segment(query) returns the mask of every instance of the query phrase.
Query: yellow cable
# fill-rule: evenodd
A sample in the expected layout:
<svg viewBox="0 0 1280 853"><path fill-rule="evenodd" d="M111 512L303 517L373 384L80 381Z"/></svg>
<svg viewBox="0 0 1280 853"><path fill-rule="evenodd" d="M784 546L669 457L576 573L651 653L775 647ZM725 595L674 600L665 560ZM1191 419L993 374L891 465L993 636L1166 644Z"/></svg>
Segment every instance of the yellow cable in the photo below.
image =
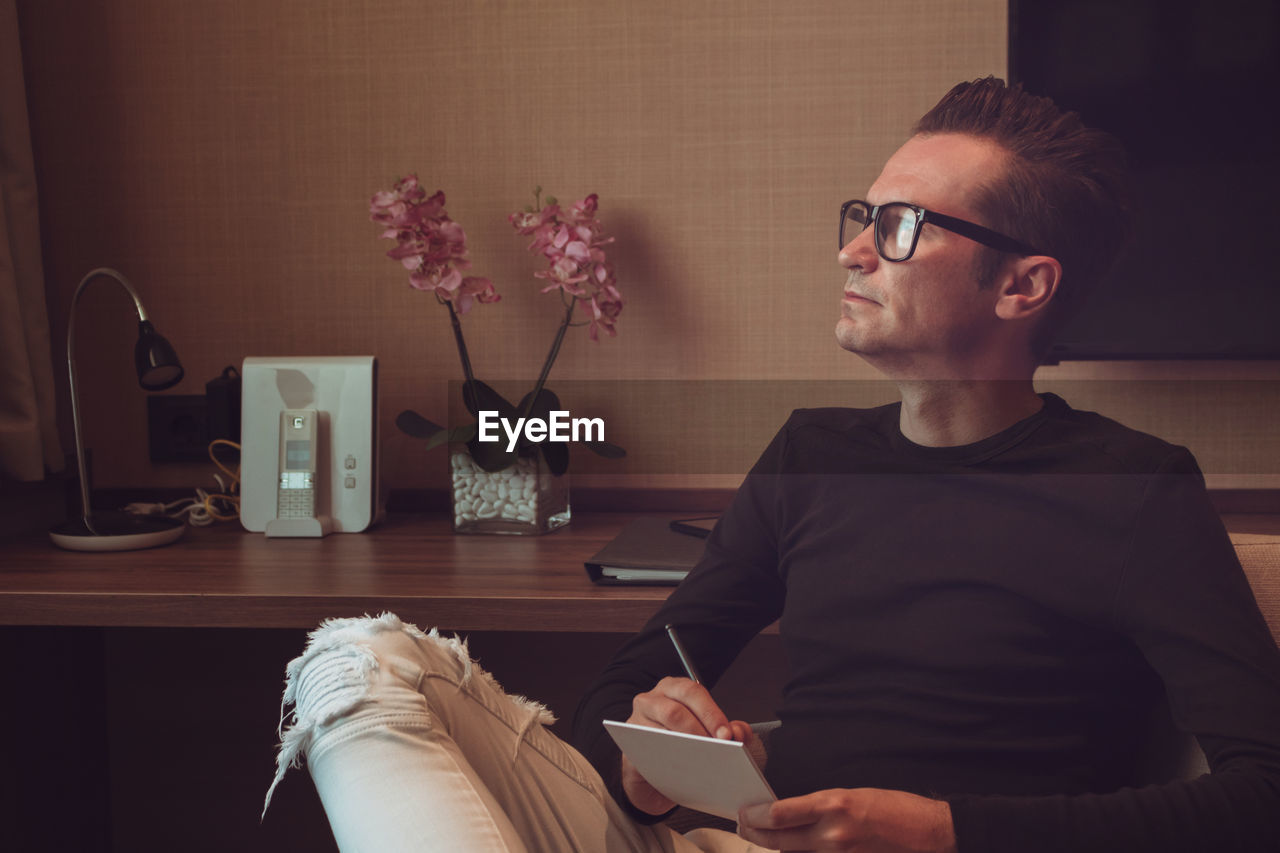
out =
<svg viewBox="0 0 1280 853"><path fill-rule="evenodd" d="M219 494L212 494L207 496L204 502L204 508L210 517L218 521L235 520L238 516L239 498L231 495ZM219 512L212 503L216 500L224 500L236 507L236 512L229 514Z"/></svg>
<svg viewBox="0 0 1280 853"><path fill-rule="evenodd" d="M239 509L240 499L238 495L240 480L240 466L233 472L220 461L215 452L215 446L224 446L232 448L238 452L241 448L240 444L224 439L215 439L208 445L208 453L215 466L231 479L226 489L227 494L217 494L207 495L204 501L204 508L210 517L218 521L233 520L239 517ZM214 500L224 500L235 508L231 514L221 512L214 508Z"/></svg>
<svg viewBox="0 0 1280 853"><path fill-rule="evenodd" d="M240 479L239 472L239 464L234 472L228 469L217 457L213 449L220 445L228 446L238 451L241 449L240 444L224 439L215 439L208 445L208 453L212 461L220 470L231 478L232 482L232 486L231 491L235 491Z"/></svg>

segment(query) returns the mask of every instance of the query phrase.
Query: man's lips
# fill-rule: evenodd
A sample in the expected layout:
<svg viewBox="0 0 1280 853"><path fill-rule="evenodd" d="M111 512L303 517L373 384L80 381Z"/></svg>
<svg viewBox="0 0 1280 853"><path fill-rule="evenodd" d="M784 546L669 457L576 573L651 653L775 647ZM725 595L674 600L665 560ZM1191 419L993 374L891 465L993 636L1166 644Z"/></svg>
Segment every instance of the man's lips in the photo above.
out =
<svg viewBox="0 0 1280 853"><path fill-rule="evenodd" d="M845 288L843 292L845 301L853 303L867 303L879 305L880 303L875 299L861 292L857 288L861 283L861 276L854 274L850 274L846 282Z"/></svg>

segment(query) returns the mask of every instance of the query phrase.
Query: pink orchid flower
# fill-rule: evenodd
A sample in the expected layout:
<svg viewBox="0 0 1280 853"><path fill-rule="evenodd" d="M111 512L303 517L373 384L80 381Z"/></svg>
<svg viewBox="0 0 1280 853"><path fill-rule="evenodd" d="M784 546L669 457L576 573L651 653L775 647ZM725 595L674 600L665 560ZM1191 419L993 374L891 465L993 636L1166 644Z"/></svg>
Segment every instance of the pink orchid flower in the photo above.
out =
<svg viewBox="0 0 1280 853"><path fill-rule="evenodd" d="M549 205L541 210L529 212L525 211L513 213L508 218L519 234L523 236L531 235L553 217L558 209L556 206Z"/></svg>
<svg viewBox="0 0 1280 853"><path fill-rule="evenodd" d="M580 241L571 241L564 246L564 256L579 264L585 263L591 260L591 255L587 243Z"/></svg>
<svg viewBox="0 0 1280 853"><path fill-rule="evenodd" d="M593 193L563 209L552 202L540 207L540 189L535 192L535 208L512 214L507 218L519 234L534 237L527 250L547 258L548 268L535 272L534 276L548 282L541 292L559 290L573 298L568 305L569 316L577 300L585 301L590 314L589 337L597 341L602 328L608 335L616 335L615 325L622 308L622 300L616 288L616 275L602 248L614 242L613 237L604 237L597 217L599 202L598 195Z"/></svg>
<svg viewBox="0 0 1280 853"><path fill-rule="evenodd" d="M602 328L611 336L616 336L615 323L623 307L622 300L615 287L609 286L602 289L592 296L590 303L592 317L588 332L590 338L594 341L598 341L598 330Z"/></svg>
<svg viewBox="0 0 1280 853"><path fill-rule="evenodd" d="M588 280L588 275L581 272L579 266L571 259L567 257L561 257L547 270L534 273L535 277L547 279L552 282L541 291L545 293L560 288L575 296L585 297L588 293L576 285Z"/></svg>
<svg viewBox="0 0 1280 853"><path fill-rule="evenodd" d="M575 222L579 222L590 221L594 219L598 208L598 195L593 193L580 201L572 205L569 212L570 219Z"/></svg>
<svg viewBox="0 0 1280 853"><path fill-rule="evenodd" d="M501 300L501 296L496 293L493 283L488 278L468 277L463 279L458 290L457 303L458 311L464 314L468 312L474 302L487 303L493 303Z"/></svg>
<svg viewBox="0 0 1280 853"><path fill-rule="evenodd" d="M432 292L455 306L460 313L466 313L475 302L490 303L500 299L490 280L479 278L463 278L462 272L470 268L465 232L445 211L445 194L440 190L428 198L416 175L411 174L397 181L393 189L376 192L370 200L370 219L385 226L380 237L395 240L396 246L387 252L387 256L400 262L409 272L409 284L415 289Z"/></svg>

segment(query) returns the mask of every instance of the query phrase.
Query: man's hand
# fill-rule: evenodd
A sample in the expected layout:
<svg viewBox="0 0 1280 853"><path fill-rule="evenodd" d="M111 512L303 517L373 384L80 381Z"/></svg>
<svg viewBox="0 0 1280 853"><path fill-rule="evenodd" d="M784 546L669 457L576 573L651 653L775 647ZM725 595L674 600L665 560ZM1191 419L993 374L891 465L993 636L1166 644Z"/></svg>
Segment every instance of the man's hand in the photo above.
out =
<svg viewBox="0 0 1280 853"><path fill-rule="evenodd" d="M754 736L748 724L742 721L730 721L704 686L689 679L668 677L659 682L651 691L637 695L633 701L633 710L628 723L747 743ZM677 805L648 784L623 754L622 761L622 786L629 800L639 809L651 814L662 814Z"/></svg>
<svg viewBox="0 0 1280 853"><path fill-rule="evenodd" d="M865 788L823 790L804 796L744 808L739 815L739 834L749 841L767 848L783 851L865 851L869 853L957 853L949 804L903 792Z"/></svg>

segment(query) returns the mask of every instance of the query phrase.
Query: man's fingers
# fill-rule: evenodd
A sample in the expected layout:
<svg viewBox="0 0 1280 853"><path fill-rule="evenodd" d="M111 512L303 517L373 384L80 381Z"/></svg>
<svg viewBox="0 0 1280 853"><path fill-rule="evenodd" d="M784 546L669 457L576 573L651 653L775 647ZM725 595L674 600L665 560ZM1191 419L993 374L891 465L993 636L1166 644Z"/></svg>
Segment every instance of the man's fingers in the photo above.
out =
<svg viewBox="0 0 1280 853"><path fill-rule="evenodd" d="M662 697L653 697L643 701L637 700L634 705L634 713L629 722L691 734L711 736L699 718L686 706L679 701Z"/></svg>
<svg viewBox="0 0 1280 853"><path fill-rule="evenodd" d="M776 851L811 851L815 849L815 845L805 830L798 829L770 830L750 828L739 824L738 835L751 843L767 850Z"/></svg>
<svg viewBox="0 0 1280 853"><path fill-rule="evenodd" d="M632 722L693 734L728 739L733 737L734 732L726 716L714 701L704 686L685 678L664 678L653 690L637 696L634 701Z"/></svg>
<svg viewBox="0 0 1280 853"><path fill-rule="evenodd" d="M739 835L756 844L781 850L875 850L880 851L933 850L954 852L956 848L954 828L948 804L905 792L870 789L828 789L803 796L745 808L739 812Z"/></svg>
<svg viewBox="0 0 1280 853"><path fill-rule="evenodd" d="M742 809L739 815L739 823L758 829L775 830L807 826L816 822L821 816L817 803L810 795L801 797L784 799L773 802L754 805Z"/></svg>
<svg viewBox="0 0 1280 853"><path fill-rule="evenodd" d="M660 690L686 707L697 720L703 731L696 732L723 739L731 739L732 731L728 718L715 702L705 686L685 678L666 678L660 682L656 690Z"/></svg>
<svg viewBox="0 0 1280 853"><path fill-rule="evenodd" d="M738 835L744 839L769 850L811 850L815 847L812 837L813 824L790 825L779 822L772 807L778 805L775 803L758 805L745 808L739 812Z"/></svg>
<svg viewBox="0 0 1280 853"><path fill-rule="evenodd" d="M742 808L739 812L738 821L741 825L765 829L774 828L772 816L772 809L773 803L763 803Z"/></svg>
<svg viewBox="0 0 1280 853"><path fill-rule="evenodd" d="M815 847L814 833L815 825L820 817L818 805L810 796L792 798L747 807L739 811L738 833L741 837L765 848L777 850L809 850Z"/></svg>

